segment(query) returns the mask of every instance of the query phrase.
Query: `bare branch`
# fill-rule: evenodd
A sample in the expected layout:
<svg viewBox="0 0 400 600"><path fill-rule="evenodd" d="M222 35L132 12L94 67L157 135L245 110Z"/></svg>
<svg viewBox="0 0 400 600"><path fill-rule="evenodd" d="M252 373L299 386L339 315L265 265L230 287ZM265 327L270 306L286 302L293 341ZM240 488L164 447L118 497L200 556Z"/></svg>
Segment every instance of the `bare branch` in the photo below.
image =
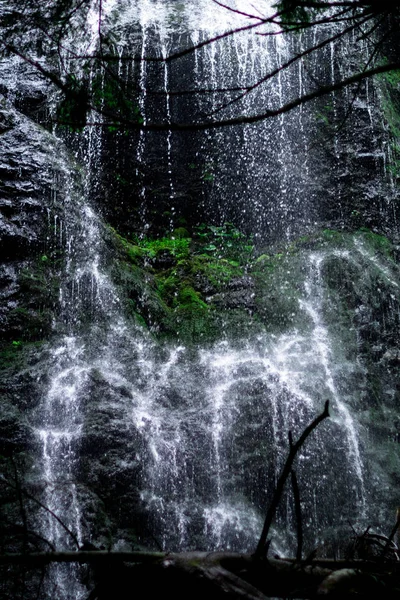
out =
<svg viewBox="0 0 400 600"><path fill-rule="evenodd" d="M283 492L284 486L291 471L294 460L298 452L314 429L325 419L329 416L329 401L326 401L324 411L309 424L306 428L296 443L290 445L289 453L280 476L269 508L265 520L263 528L254 556L257 558L261 558L263 556L268 534Z"/></svg>
<svg viewBox="0 0 400 600"><path fill-rule="evenodd" d="M297 535L297 545L296 560L300 563L302 559L303 537L301 506L300 496L297 478L294 470L292 468L291 473L291 480L294 499L295 505L296 523Z"/></svg>
<svg viewBox="0 0 400 600"><path fill-rule="evenodd" d="M289 60L278 67L259 80L254 84L250 86L247 86L246 91L229 102L222 105L211 114L215 113L222 109L226 108L244 97L249 93L268 81L281 72L289 67L296 62L317 50L322 48L354 30L357 25L352 25L346 29L324 40L318 44L309 48L306 50L296 55Z"/></svg>
<svg viewBox="0 0 400 600"><path fill-rule="evenodd" d="M397 513L397 517L395 525L392 530L386 542L381 554L381 558L384 559L384 558L392 544L397 531L399 530L400 526L400 510L398 509Z"/></svg>
<svg viewBox="0 0 400 600"><path fill-rule="evenodd" d="M132 130L157 131L180 131L184 132L203 131L222 128L231 126L248 125L256 124L264 120L272 118L286 113L317 98L342 89L358 82L376 75L400 69L400 62L395 62L375 67L364 72L358 73L335 83L319 87L312 92L302 95L287 103L275 109L268 110L264 112L255 115L247 116L242 115L234 118L216 121L208 121L196 123L152 123L144 124L122 117L115 118L115 115L108 111L99 109L89 104L89 108L95 112L109 119L108 121L91 121L87 122L87 126L93 126L105 128L112 127L124 127ZM74 126L74 122L58 120L53 122L63 125Z"/></svg>
<svg viewBox="0 0 400 600"><path fill-rule="evenodd" d="M227 10L239 15L244 16L251 19L255 19L260 21L263 22L264 18L257 15L254 15L247 13L241 11L223 3L218 0L212 0L215 4Z"/></svg>

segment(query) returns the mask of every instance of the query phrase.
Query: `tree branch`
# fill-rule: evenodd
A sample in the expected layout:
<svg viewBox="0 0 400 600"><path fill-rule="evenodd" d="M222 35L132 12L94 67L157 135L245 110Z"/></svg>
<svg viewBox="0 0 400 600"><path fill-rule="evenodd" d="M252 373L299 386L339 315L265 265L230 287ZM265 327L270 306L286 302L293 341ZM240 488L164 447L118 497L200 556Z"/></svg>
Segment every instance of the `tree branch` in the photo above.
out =
<svg viewBox="0 0 400 600"><path fill-rule="evenodd" d="M267 513L262 531L254 556L257 558L261 558L264 553L267 537L279 503L282 495L285 483L291 471L294 460L298 452L314 429L326 418L329 417L329 401L326 401L324 411L316 418L310 424L304 431L296 443L291 443L288 456L279 479L273 496L272 501Z"/></svg>
<svg viewBox="0 0 400 600"><path fill-rule="evenodd" d="M300 496L297 478L294 470L292 468L291 473L291 480L294 499L295 505L296 523L297 535L297 545L296 560L300 563L302 559L303 537L301 506Z"/></svg>
<svg viewBox="0 0 400 600"><path fill-rule="evenodd" d="M265 112L250 116L241 116L229 119L214 121L208 121L196 123L152 123L144 124L122 117L112 120L115 115L105 110L100 110L92 105L88 107L97 113L111 120L108 121L95 121L87 122L87 126L108 127L125 127L132 130L157 131L179 131L183 132L204 131L232 126L256 124L264 120L272 118L286 113L317 98L342 89L348 86L374 76L380 74L400 69L400 61L376 67L372 69L356 74L332 84L319 87L312 92L303 95L275 109L265 111ZM61 125L74 126L73 122L59 120L54 122Z"/></svg>

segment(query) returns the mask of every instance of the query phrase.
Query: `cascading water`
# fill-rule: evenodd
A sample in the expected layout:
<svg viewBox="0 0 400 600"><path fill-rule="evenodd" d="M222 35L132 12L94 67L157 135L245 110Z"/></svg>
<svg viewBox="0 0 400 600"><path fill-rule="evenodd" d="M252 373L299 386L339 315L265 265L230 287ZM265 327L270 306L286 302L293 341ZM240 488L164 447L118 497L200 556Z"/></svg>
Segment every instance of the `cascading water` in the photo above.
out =
<svg viewBox="0 0 400 600"><path fill-rule="evenodd" d="M42 535L57 547L76 549L83 543L79 494L75 479L79 454L78 450L83 418L83 405L94 358L94 342L98 344L98 352L104 346L108 348L109 327L114 332L121 328L117 316L119 300L110 282L100 267L102 247L99 221L89 206L72 190L61 215L56 215L59 231L55 231L56 244L61 239L66 251L66 263L60 290L60 316L56 328L65 330L65 334L54 346L51 351L49 374L49 387L34 420L38 423L35 429L42 446L43 479L45 490L43 501L49 511L42 523ZM73 569L58 566L53 568L54 589L49 588L49 595L56 593L61 597L74 599L82 597L85 591L71 576ZM55 519L54 514L58 516L62 523Z"/></svg>
<svg viewBox="0 0 400 600"><path fill-rule="evenodd" d="M288 430L298 433L319 409L323 398L312 391L318 381L337 414L332 430L343 430L346 443L341 449L341 461L348 463L349 477L353 472L354 504L361 508L365 498L360 449L355 425L335 386L329 335L321 320L321 257L312 256L300 305L311 325L306 333L293 332L280 336L264 336L237 349L226 340L209 350L203 349L194 360L185 346L164 350L164 358L156 356L153 342L134 331L130 332L120 316L122 306L102 266L101 227L91 208L84 203L63 225L68 258L60 299L62 320L66 323L67 335L53 350L54 367L49 390L40 414L46 426L38 431L43 445L44 477L48 484L46 502L52 511L61 505L67 526L75 531L80 544L83 535L77 488L73 481L85 412L84 403L92 370L98 369L110 386L126 388L131 408L125 400L126 428L139 435L144 446L140 498L149 519L148 527L164 548L217 547L251 549L261 528L266 489L270 492L279 472L286 446L285 437ZM210 175L215 179L209 201L225 220L232 210L247 214L252 197L250 224L255 222L257 234L272 221L290 235L293 222L313 219L304 198L308 171L306 154L294 174L296 144L305 144L308 129L303 111L293 139L295 116L280 117L277 135L275 122L253 132L221 133L202 140L202 148L211 158ZM219 46L212 44L195 53L195 75L201 82L208 73L211 87L232 87L241 75L251 85L289 58L288 43L280 36L265 39L247 33ZM173 51L176 40L174 7L154 2L137 3L142 59L151 50L149 40L159 39L161 56ZM191 41L195 43L219 31L210 25L216 7L200 7L189 17L186 7L182 18L189 23ZM282 105L295 85L295 94L303 89L301 63L293 75L279 72L276 85L267 87L268 100ZM323 522L324 507L315 506L316 488L321 497L328 493L330 478L321 483L316 475L304 501L314 503L314 527ZM162 88L165 92L164 111L168 123L176 117L168 89L175 84L167 62L162 68ZM167 175L170 201L175 202L173 174L174 133L166 133ZM144 120L149 109L146 103L150 67L144 61L139 69L140 107ZM136 153L139 170L147 153L146 134L140 133ZM267 97L261 89L255 99L246 94L243 103L245 113L254 103L262 105ZM94 156L100 152L89 143L87 166L92 170L100 165ZM128 376L124 353L136 358L135 380ZM214 197L227 194L228 181L233 200L226 209ZM52 540L66 539L59 525L52 523ZM291 509L285 508L277 521L284 528ZM218 147L225 147L229 138L228 162L218 151ZM228 25L225 12L223 28L238 26L237 14ZM318 453L316 446L305 455L305 473L313 451ZM122 22L130 24L133 17L125 14ZM213 102L208 109L217 112L219 103ZM143 186L140 194L144 203L146 192ZM76 219L83 225L75 232ZM167 26L168 15L172 16L172 26ZM272 137L276 147L270 152ZM126 41L119 52L122 58ZM273 190L277 198L271 204Z"/></svg>
<svg viewBox="0 0 400 600"><path fill-rule="evenodd" d="M115 549L157 546L168 550L212 549L253 550L262 527L264 515L288 449L288 431L296 438L329 398L333 418L313 434L296 465L301 491L305 537L310 548L325 534L334 538L347 519L368 524L368 489L360 427L354 416L352 400L363 386L364 369L340 343L332 318L330 275L335 260L356 268L365 264L373 265L397 291L395 277L359 240L351 251L301 246L297 268L279 254L273 267L265 254L255 267L277 272L272 300L289 304L287 323L261 325L255 335L234 337L222 327L217 343L200 345L156 341L157 324L151 322L151 333L126 316L126 299L113 280L113 261L119 253L116 233L106 226L94 207L102 193L103 161L113 153L111 162L120 180L132 173L139 212L135 215L138 238L159 227L159 213L163 212L164 228L172 231L192 212L195 226L203 219L219 224L232 220L261 240L290 240L298 233L312 228L320 217L321 194L310 155L316 129L312 110L304 108L253 128L240 128L184 136L170 130L161 135L142 131L130 137L119 133L114 140L88 127L77 142L66 136L84 167L84 183L65 157L65 177L71 180L64 209L49 212L56 247L64 253L58 308L50 351L47 388L31 420L37 440L39 470L44 489L42 501L50 511L41 518L41 535L58 549L74 549L87 540ZM307 71L301 62L281 72L264 87L256 83L287 60L303 41L286 36L260 36L250 30L200 48L177 64L145 62L145 56L164 57L185 45L195 45L243 22L240 17L208 1L181 3L140 0L133 2L104 2L101 26L114 33L119 76L135 80L138 109L144 125L158 118L167 124L211 113L225 118L236 114L235 92L226 92L223 108L217 95L191 95L190 103L174 93L197 87L236 88L239 81L255 88L239 101L242 112L249 115L255 106L277 107L305 90ZM273 532L275 547L284 554L295 551L294 510L290 492L286 492L279 508ZM85 596L78 570L56 566L51 573L45 596L76 600ZM331 149L336 161L341 160L342 144L335 136ZM95 33L99 26L95 10L88 15L89 29ZM322 73L334 81L336 62ZM339 103L335 98L330 109L338 119ZM134 302L147 304L143 289ZM132 279L139 277L133 268L124 274ZM84 51L96 49L91 37ZM324 50L335 59L332 44ZM250 321L254 307L250 302L247 311ZM245 272L240 285L253 277ZM141 61L128 61L133 52ZM348 347L356 346L355 333Z"/></svg>

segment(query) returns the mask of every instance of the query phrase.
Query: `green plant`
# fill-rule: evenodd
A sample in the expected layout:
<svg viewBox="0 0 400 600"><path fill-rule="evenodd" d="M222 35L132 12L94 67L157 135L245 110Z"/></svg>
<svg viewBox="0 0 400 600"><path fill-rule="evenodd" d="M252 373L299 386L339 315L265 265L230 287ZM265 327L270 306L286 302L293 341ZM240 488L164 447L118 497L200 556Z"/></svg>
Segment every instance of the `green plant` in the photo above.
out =
<svg viewBox="0 0 400 600"><path fill-rule="evenodd" d="M400 85L400 70L393 70L382 74L377 77L385 81L394 87L399 87Z"/></svg>
<svg viewBox="0 0 400 600"><path fill-rule="evenodd" d="M155 239L145 237L141 239L136 238L137 244L148 258L155 258L159 253L167 251L178 260L187 257L189 254L190 242L190 238L182 237L166 237Z"/></svg>
<svg viewBox="0 0 400 600"><path fill-rule="evenodd" d="M136 323L146 323L150 332L187 341L199 340L208 341L214 338L218 329L224 324L231 323L233 331L237 332L237 327L233 323L241 323L241 328L248 320L248 313L240 310L227 313L221 306L217 306L210 298L224 294L230 281L243 275L253 253L253 246L248 238L230 223L220 226L203 224L195 228L192 238L186 228L180 227L168 235L160 238L141 237L133 235L128 240L110 228L118 243L120 258L115 273L119 283L124 287L128 295L127 305L129 313Z"/></svg>
<svg viewBox="0 0 400 600"><path fill-rule="evenodd" d="M246 264L252 259L254 251L254 246L252 242L252 238L239 231L232 223L228 222L220 226L208 225L204 223L194 228L194 241L196 245L196 252L204 253L222 258L226 258L239 264Z"/></svg>

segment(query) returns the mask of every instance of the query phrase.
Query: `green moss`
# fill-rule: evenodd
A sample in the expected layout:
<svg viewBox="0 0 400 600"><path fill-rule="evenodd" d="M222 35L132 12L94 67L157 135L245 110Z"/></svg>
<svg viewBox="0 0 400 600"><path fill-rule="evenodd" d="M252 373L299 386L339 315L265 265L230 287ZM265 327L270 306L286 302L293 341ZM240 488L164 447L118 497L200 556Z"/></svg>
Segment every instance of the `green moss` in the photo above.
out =
<svg viewBox="0 0 400 600"><path fill-rule="evenodd" d="M181 260L189 256L190 238L175 238L173 237L169 238L166 237L154 240L145 238L141 243L141 245L146 253L151 258L155 257L160 253L168 251L176 260Z"/></svg>
<svg viewBox="0 0 400 600"><path fill-rule="evenodd" d="M185 267L191 278L199 280L202 278L218 291L233 278L243 274L243 270L236 261L224 259L225 258L216 258L212 256L200 255L198 256L194 255L189 263L180 266Z"/></svg>
<svg viewBox="0 0 400 600"><path fill-rule="evenodd" d="M160 274L156 277L157 285L157 289L160 296L169 306L172 306L179 289L180 280L175 269L165 274Z"/></svg>
<svg viewBox="0 0 400 600"><path fill-rule="evenodd" d="M390 163L387 168L394 178L400 178L400 71L396 70L381 74L378 78L381 84L380 87L382 93L381 104L386 121L388 125L392 140L390 145L391 149Z"/></svg>
<svg viewBox="0 0 400 600"><path fill-rule="evenodd" d="M166 331L168 337L171 335L181 341L187 343L196 343L200 341L207 342L214 340L213 329L213 320L210 314L207 306L203 307L200 303L193 302L178 305L170 314Z"/></svg>
<svg viewBox="0 0 400 600"><path fill-rule="evenodd" d="M400 85L400 70L393 70L382 74L377 77L380 77L389 84L394 87L399 87Z"/></svg>
<svg viewBox="0 0 400 600"><path fill-rule="evenodd" d="M393 249L393 245L391 241L385 236L374 232L366 228L361 228L358 233L359 237L370 245L372 250L373 249L383 254L388 258L392 259Z"/></svg>
<svg viewBox="0 0 400 600"><path fill-rule="evenodd" d="M399 106L398 99L393 96L393 91L387 86L383 86L383 98L382 105L384 114L389 126L392 135L397 141L400 137L400 119Z"/></svg>
<svg viewBox="0 0 400 600"><path fill-rule="evenodd" d="M194 305L198 308L202 308L203 309L208 310L209 306L202 300L200 294L194 290L194 288L190 286L183 286L179 291L176 300L177 306L181 305L182 307L186 307Z"/></svg>
<svg viewBox="0 0 400 600"><path fill-rule="evenodd" d="M322 232L323 237L327 240L332 241L336 241L340 240L342 236L342 232L340 232L336 230L324 229Z"/></svg>
<svg viewBox="0 0 400 600"><path fill-rule="evenodd" d="M136 322L139 326L147 328L147 324L144 318L138 313L135 312L137 311L132 311L132 315L133 315L136 321Z"/></svg>
<svg viewBox="0 0 400 600"><path fill-rule="evenodd" d="M253 259L254 255L254 247L251 236L249 237L242 233L231 223L226 223L221 226L202 224L194 229L194 234L193 238L196 246L197 253L220 258L224 258L236 262L240 265L245 265Z"/></svg>
<svg viewBox="0 0 400 600"><path fill-rule="evenodd" d="M270 263L271 257L267 254L262 254L256 259L255 264L258 265L267 265Z"/></svg>
<svg viewBox="0 0 400 600"><path fill-rule="evenodd" d="M118 249L124 255L124 258L132 262L136 263L139 259L143 258L144 254L143 250L136 244L132 243L122 236L117 233L114 228L109 228Z"/></svg>
<svg viewBox="0 0 400 600"><path fill-rule="evenodd" d="M21 362L22 354L22 344L16 345L12 342L11 342L0 350L0 370L7 369L12 366L17 362Z"/></svg>
<svg viewBox="0 0 400 600"><path fill-rule="evenodd" d="M129 240L111 230L119 257L114 266L114 279L127 296L127 311L137 323L139 317L159 336L170 336L188 340L210 339L215 337L215 319L217 311L210 298L214 295L223 292L232 280L242 276L244 272L244 265L253 249L247 238L228 223L225 227L201 226L195 230L192 239L186 229L180 228L170 235L155 239L146 237Z"/></svg>

